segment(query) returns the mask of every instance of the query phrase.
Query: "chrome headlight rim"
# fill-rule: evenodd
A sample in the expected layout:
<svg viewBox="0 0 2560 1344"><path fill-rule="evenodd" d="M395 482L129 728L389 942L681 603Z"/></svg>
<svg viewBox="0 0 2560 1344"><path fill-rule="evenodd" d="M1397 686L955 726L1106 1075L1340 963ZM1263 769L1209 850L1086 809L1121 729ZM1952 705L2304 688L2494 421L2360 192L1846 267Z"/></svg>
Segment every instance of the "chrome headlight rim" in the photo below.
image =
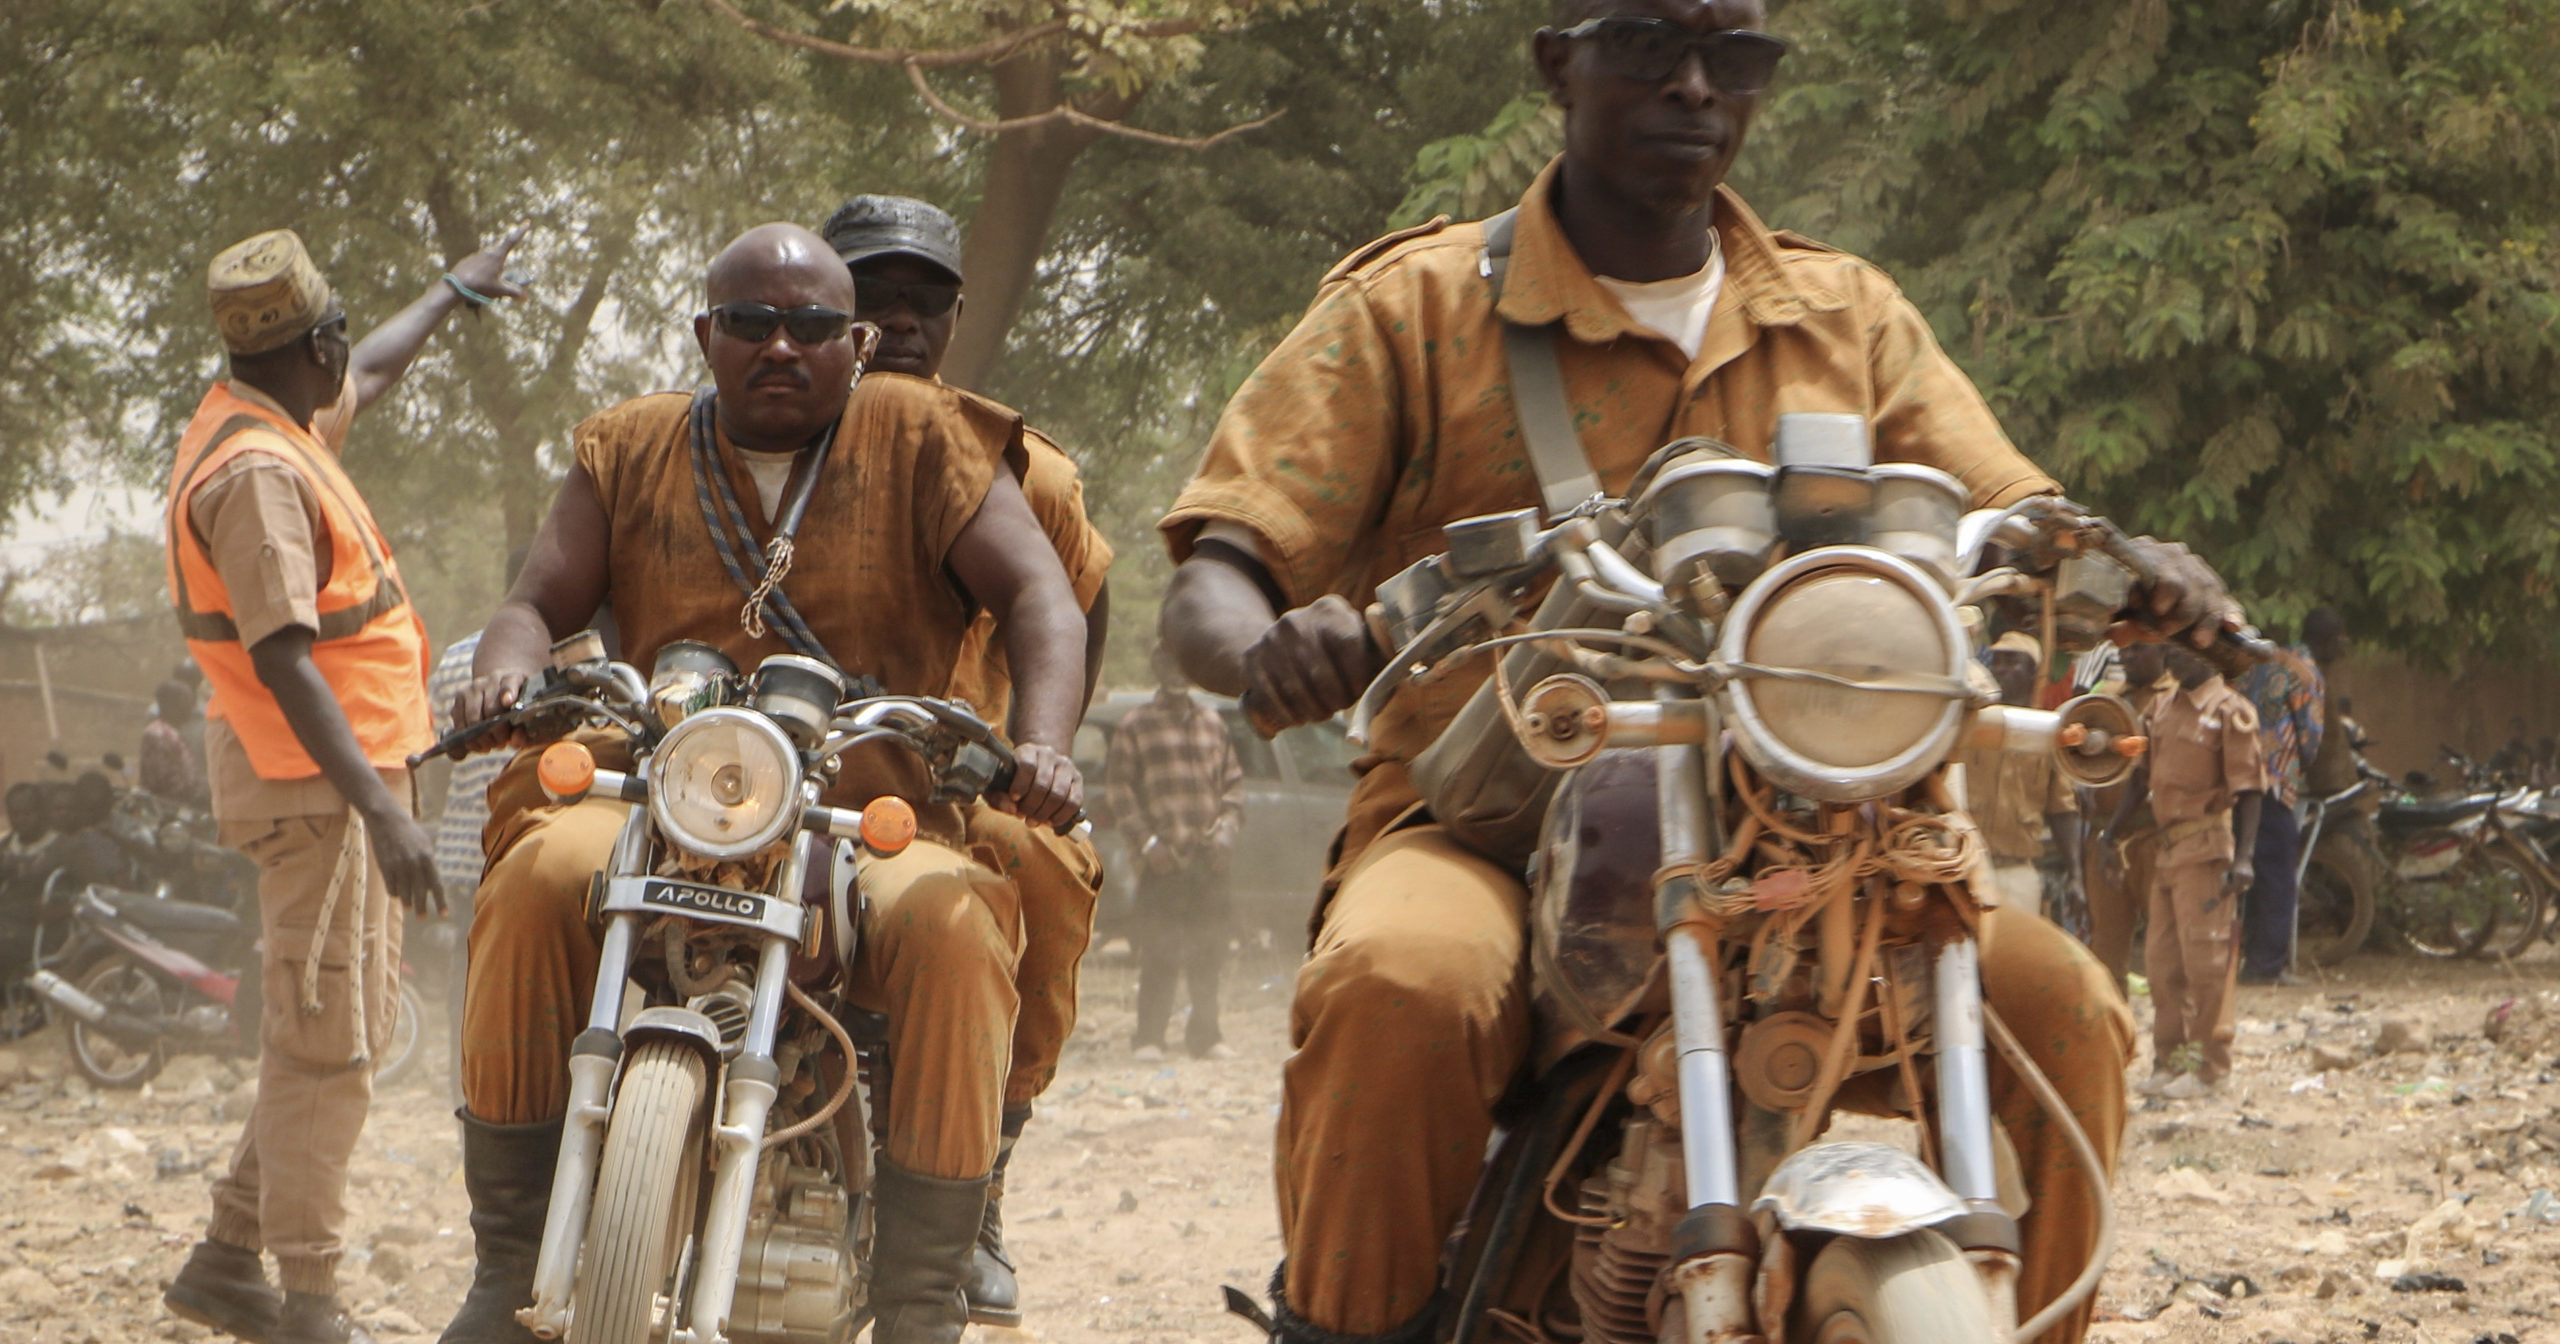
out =
<svg viewBox="0 0 2560 1344"><path fill-rule="evenodd" d="M739 860L766 849L789 833L798 821L800 753L783 729L766 716L741 707L725 706L702 710L689 716L670 729L650 757L646 773L650 781L648 810L661 836L691 854L719 860ZM669 815L672 791L665 786L670 764L679 761L689 742L722 725L739 729L768 750L788 781L781 805L752 832L738 839L719 841L697 835Z"/></svg>
<svg viewBox="0 0 2560 1344"><path fill-rule="evenodd" d="M1892 796L1924 778L1952 754L1972 707L1965 698L1949 697L1930 728L1908 748L1874 765L1845 767L1812 758L1788 745L1769 725L1756 702L1751 678L1738 678L1723 687L1727 723L1744 758L1767 779L1800 796L1827 803L1857 804ZM1954 605L1940 582L1915 563L1872 546L1826 546L1794 554L1770 568L1740 594L1721 627L1716 657L1727 663L1748 662L1748 644L1763 614L1798 581L1826 570L1851 570L1886 579L1907 590L1931 617L1949 657L1943 673L1961 684L1971 649Z"/></svg>

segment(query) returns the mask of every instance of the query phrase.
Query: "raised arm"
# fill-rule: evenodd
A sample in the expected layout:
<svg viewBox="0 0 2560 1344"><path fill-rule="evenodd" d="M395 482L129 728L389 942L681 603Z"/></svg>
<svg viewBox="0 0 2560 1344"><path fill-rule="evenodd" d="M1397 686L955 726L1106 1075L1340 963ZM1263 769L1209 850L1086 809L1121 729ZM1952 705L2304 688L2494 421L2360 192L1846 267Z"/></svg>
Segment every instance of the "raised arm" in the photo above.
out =
<svg viewBox="0 0 2560 1344"><path fill-rule="evenodd" d="M371 331L351 348L348 369L354 392L354 411L359 413L398 384L428 339L447 315L467 301L441 276L417 299ZM521 224L496 244L456 263L451 274L465 286L489 300L522 298L525 291L503 277L507 256L527 231Z"/></svg>

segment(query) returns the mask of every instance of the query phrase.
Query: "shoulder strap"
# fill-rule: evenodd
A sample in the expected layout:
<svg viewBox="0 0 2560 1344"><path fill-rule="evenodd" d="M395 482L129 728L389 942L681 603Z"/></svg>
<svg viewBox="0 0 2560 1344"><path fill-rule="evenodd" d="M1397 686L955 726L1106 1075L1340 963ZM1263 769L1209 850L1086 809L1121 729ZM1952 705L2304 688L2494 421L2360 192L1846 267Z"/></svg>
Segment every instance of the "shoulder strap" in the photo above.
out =
<svg viewBox="0 0 2560 1344"><path fill-rule="evenodd" d="M1532 326L1504 320L1504 344L1513 399L1523 441L1550 521L1566 514L1600 492L1600 485L1574 428L1553 324ZM1485 224L1485 251L1479 270L1488 280L1497 307L1502 296L1516 229L1517 208L1489 218Z"/></svg>

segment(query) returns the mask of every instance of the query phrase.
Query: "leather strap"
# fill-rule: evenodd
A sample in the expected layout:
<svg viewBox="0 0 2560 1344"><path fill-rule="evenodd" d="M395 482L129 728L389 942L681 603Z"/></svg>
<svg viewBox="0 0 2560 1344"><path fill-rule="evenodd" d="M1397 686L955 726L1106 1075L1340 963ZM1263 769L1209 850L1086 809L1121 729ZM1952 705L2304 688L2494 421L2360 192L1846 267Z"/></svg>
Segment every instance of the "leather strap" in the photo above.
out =
<svg viewBox="0 0 2560 1344"><path fill-rule="evenodd" d="M1551 523L1600 493L1600 484L1575 431L1560 360L1555 324L1529 325L1503 321L1505 351L1516 416L1532 469L1538 481L1547 518ZM1517 208L1492 217L1485 224L1485 253L1479 270L1489 281L1497 307L1502 296L1516 228Z"/></svg>

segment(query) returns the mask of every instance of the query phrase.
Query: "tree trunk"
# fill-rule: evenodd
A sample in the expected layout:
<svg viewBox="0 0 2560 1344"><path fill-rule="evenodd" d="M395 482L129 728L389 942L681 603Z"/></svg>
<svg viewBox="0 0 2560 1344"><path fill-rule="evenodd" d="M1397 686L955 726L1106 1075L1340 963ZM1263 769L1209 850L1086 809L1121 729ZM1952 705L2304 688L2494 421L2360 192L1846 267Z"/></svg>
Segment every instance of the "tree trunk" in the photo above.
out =
<svg viewBox="0 0 2560 1344"><path fill-rule="evenodd" d="M969 390L982 387L1000 364L1007 336L1026 304L1053 219L1074 162L1099 137L1097 132L1064 123L999 133L990 154L982 199L966 235L963 254L969 300L942 369L945 380ZM998 117L1004 119L1037 115L1062 103L1060 56L1054 46L1044 44L992 67Z"/></svg>

